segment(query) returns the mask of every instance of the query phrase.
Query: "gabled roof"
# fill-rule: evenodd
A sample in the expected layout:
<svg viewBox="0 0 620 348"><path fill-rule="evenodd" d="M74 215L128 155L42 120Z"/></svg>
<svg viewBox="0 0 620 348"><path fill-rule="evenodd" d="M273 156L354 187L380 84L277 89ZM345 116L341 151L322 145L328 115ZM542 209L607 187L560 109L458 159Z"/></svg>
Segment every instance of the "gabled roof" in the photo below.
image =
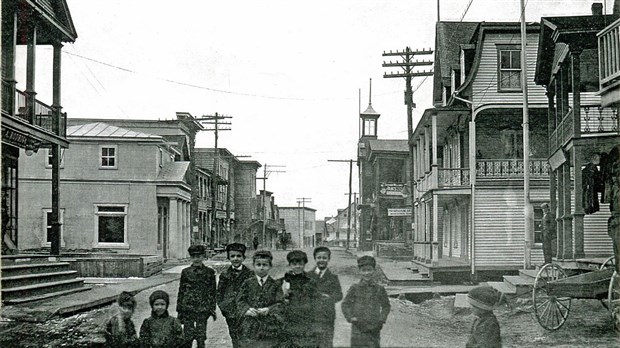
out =
<svg viewBox="0 0 620 348"><path fill-rule="evenodd" d="M144 133L126 129L100 122L86 124L67 127L67 137L77 137L100 138L110 138L133 139L163 140L162 136Z"/></svg>
<svg viewBox="0 0 620 348"><path fill-rule="evenodd" d="M157 178L157 181L164 182L185 182L185 175L189 167L190 162L184 161L179 161L177 162L170 162L165 164L161 169Z"/></svg>
<svg viewBox="0 0 620 348"><path fill-rule="evenodd" d="M53 33L54 39L49 36L43 35L37 38L37 44L51 44L60 37L60 42L74 42L77 37L77 33L67 4L65 0L26 0L25 2L45 21L51 24L50 28L57 29L53 31L48 31L48 34ZM29 9L21 4L17 5L18 11L23 11L20 14L20 20L24 20L29 14L23 13Z"/></svg>
<svg viewBox="0 0 620 348"><path fill-rule="evenodd" d="M401 152L407 154L409 150L408 141L403 139L372 139L368 141L369 147L369 151L374 152Z"/></svg>

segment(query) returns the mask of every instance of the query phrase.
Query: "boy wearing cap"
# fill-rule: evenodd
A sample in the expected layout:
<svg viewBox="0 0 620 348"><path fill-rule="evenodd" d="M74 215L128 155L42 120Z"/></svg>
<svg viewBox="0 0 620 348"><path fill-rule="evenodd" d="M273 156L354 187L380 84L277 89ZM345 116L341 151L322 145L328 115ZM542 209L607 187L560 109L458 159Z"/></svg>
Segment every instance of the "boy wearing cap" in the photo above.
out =
<svg viewBox="0 0 620 348"><path fill-rule="evenodd" d="M115 347L122 348L139 347L139 342L134 324L131 318L136 306L136 302L134 298L130 293L123 291L117 298L118 313L109 319L108 320L105 325L105 329L106 347Z"/></svg>
<svg viewBox="0 0 620 348"><path fill-rule="evenodd" d="M207 320L211 315L216 321L216 286L215 271L211 268L203 264L206 249L201 245L191 245L188 250L192 264L188 267L182 270L179 287L177 303L177 310L178 316L184 327L187 347L191 347L194 339L197 341L197 348L205 347Z"/></svg>
<svg viewBox="0 0 620 348"><path fill-rule="evenodd" d="M257 348L265 347L270 348L277 345L282 325L282 317L278 310L279 304L283 296L280 285L272 278L268 274L272 266L273 257L270 251L260 250L253 255L253 263L255 275L245 280L238 291L237 300L237 305L238 317L241 318L240 332L241 336L239 341L240 347Z"/></svg>
<svg viewBox="0 0 620 348"><path fill-rule="evenodd" d="M471 330L471 334L465 348L497 348L501 347L500 326L493 312L494 308L500 299L500 292L489 286L479 286L469 291L468 296L468 300L476 317Z"/></svg>
<svg viewBox="0 0 620 348"><path fill-rule="evenodd" d="M317 336L317 343L319 348L329 348L333 347L334 328L335 318L335 304L342 300L343 296L341 286L337 275L333 274L328 268L328 264L331 258L331 251L328 247L322 246L315 248L313 254L316 264L316 268L307 274L317 282L317 287L318 295L315 322L315 328Z"/></svg>
<svg viewBox="0 0 620 348"><path fill-rule="evenodd" d="M179 347L179 343L184 341L183 328L180 321L176 318L168 315L169 294L162 290L156 290L149 296L149 302L152 309L151 316L143 321L140 330L140 335L141 347L146 348L174 348Z"/></svg>
<svg viewBox="0 0 620 348"><path fill-rule="evenodd" d="M285 347L316 347L316 334L314 328L314 322L318 294L316 281L311 278L305 273L304 268L308 261L307 255L302 250L293 250L287 254L287 260L291 269L280 280L282 291L284 296L283 313L285 325L282 333L283 333L281 345Z"/></svg>
<svg viewBox="0 0 620 348"><path fill-rule="evenodd" d="M217 289L217 302L222 314L226 319L230 336L233 344L233 348L239 347L239 342L242 318L238 314L236 303L237 294L240 290L241 286L245 280L252 277L254 273L247 267L243 263L245 259L246 245L239 243L232 243L227 245L226 249L227 257L231 265L220 274Z"/></svg>
<svg viewBox="0 0 620 348"><path fill-rule="evenodd" d="M380 347L380 332L389 314L391 307L387 293L383 287L374 281L373 276L375 271L376 263L375 259L370 256L363 256L357 259L358 266L361 276L361 282L352 285L344 299L341 306L343 314L348 322L352 323L351 342L351 347Z"/></svg>

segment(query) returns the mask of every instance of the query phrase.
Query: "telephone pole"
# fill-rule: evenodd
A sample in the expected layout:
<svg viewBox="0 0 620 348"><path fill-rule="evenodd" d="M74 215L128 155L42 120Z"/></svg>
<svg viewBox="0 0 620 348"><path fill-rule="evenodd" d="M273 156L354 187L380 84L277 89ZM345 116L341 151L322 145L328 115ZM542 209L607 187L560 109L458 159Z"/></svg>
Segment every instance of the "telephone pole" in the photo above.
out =
<svg viewBox="0 0 620 348"><path fill-rule="evenodd" d="M348 209L350 209L351 204L352 186L352 165L354 160L350 159L348 160L328 160L328 162L348 162L349 164L349 182L348 203ZM350 237L350 228L351 220L350 222L351 214L349 210L348 218L347 234L346 249L347 250L349 249Z"/></svg>
<svg viewBox="0 0 620 348"><path fill-rule="evenodd" d="M298 207L302 204L302 222L300 227L299 246L302 249L305 245L303 238L305 238L305 203L311 203L312 198L306 197L300 197L302 198L297 198ZM298 220L299 218L299 212L298 214Z"/></svg>
<svg viewBox="0 0 620 348"><path fill-rule="evenodd" d="M266 198L266 182L270 173L286 173L282 170L270 170L267 168L282 168L286 166L280 165L272 165L264 164L264 172L263 177L257 177L256 180L263 180L262 206L262 215L263 219L262 230L262 244L264 249L266 242L265 236L266 232L267 217Z"/></svg>
<svg viewBox="0 0 620 348"><path fill-rule="evenodd" d="M409 187L411 194L411 222L415 222L415 213L413 207L413 194L415 180L413 176L413 169L414 165L413 154L413 146L412 142L413 128L412 109L416 107L412 99L413 93L411 84L414 77L433 76L432 70L426 71L413 71L416 66L428 66L433 65L433 61L414 61L413 58L417 55L425 55L432 54L433 50L429 49L425 49L413 51L408 45L404 51L388 52L383 52L382 57L400 57L403 61L389 62L383 62L382 67L398 67L402 68L403 72L396 72L384 73L384 78L400 78L404 77L406 81L405 100L405 104L407 108L408 138L410 166L409 173ZM408 239L409 233L405 239ZM412 230L412 225L409 229Z"/></svg>
<svg viewBox="0 0 620 348"><path fill-rule="evenodd" d="M353 221L353 241L357 240L357 212L357 192L352 192L353 198L353 203L352 201L353 208L349 208L349 214L354 214ZM345 195L349 195L349 193L344 193Z"/></svg>
<svg viewBox="0 0 620 348"><path fill-rule="evenodd" d="M232 128L221 128L221 126L230 126L232 122L219 122L222 120L231 119L233 116L225 116L219 115L216 111L215 115L204 115L197 119L200 123L208 125L212 127L204 130L210 131L214 131L214 150L213 173L213 177L212 184L213 188L212 193L212 214L210 230L210 247L215 249L216 227L215 223L217 215L217 197L219 181L218 177L219 159L218 140L220 131L228 131ZM219 240L219 232L217 236Z"/></svg>

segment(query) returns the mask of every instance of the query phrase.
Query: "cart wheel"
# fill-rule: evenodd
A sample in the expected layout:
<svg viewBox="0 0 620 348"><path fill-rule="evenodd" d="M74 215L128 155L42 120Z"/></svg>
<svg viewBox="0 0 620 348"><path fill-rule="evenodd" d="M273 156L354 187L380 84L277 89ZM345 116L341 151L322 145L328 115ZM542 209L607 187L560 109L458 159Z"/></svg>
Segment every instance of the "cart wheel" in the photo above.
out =
<svg viewBox="0 0 620 348"><path fill-rule="evenodd" d="M615 265L615 256L611 256L606 259L605 260L601 265L599 269L602 270L610 267L614 267Z"/></svg>
<svg viewBox="0 0 620 348"><path fill-rule="evenodd" d="M608 308L611 312L613 324L616 330L620 332L620 275L615 271L611 278L609 287L608 296Z"/></svg>
<svg viewBox="0 0 620 348"><path fill-rule="evenodd" d="M543 266L536 276L533 291L533 305L536 318L541 326L548 330L557 330L564 324L569 314L571 306L571 297L561 297L549 294L549 283L559 279L567 278L567 276L564 270L557 264L551 263Z"/></svg>

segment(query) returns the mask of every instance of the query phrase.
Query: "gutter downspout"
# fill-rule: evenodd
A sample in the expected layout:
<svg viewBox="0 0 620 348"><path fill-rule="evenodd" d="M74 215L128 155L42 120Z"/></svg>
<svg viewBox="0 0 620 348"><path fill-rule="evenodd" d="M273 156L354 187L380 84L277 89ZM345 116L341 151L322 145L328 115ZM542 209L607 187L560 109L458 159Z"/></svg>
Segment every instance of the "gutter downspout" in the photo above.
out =
<svg viewBox="0 0 620 348"><path fill-rule="evenodd" d="M476 126L475 122L476 116L475 107L473 102L460 97L455 92L451 96L455 99L470 105L471 107L471 120L469 123L469 158L470 180L471 188L470 211L470 227L471 241L470 245L471 269L471 275L475 275L475 194L476 172Z"/></svg>

